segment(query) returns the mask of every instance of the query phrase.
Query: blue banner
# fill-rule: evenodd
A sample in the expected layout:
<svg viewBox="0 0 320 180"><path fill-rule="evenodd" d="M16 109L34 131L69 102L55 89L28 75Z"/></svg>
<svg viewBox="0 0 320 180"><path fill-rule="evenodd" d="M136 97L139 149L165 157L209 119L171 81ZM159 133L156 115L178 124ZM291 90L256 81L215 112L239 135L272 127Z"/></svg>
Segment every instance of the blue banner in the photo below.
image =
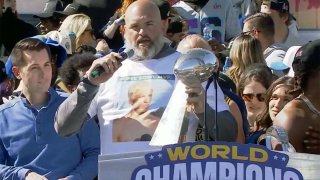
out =
<svg viewBox="0 0 320 180"><path fill-rule="evenodd" d="M131 180L195 180L214 180L218 179L229 180L297 180L302 180L303 178L300 172L293 168L287 167L289 156L279 152L269 150L263 146L222 142L198 142L194 143L189 143L164 146L161 151L150 153L145 155L145 160L147 164L136 168L132 174Z"/></svg>

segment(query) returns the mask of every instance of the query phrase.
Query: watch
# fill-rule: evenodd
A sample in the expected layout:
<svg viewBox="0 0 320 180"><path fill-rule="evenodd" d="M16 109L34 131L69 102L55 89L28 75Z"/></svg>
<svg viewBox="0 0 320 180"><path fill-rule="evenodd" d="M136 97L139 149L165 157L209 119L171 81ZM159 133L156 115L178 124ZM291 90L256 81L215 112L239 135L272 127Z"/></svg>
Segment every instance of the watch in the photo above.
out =
<svg viewBox="0 0 320 180"><path fill-rule="evenodd" d="M93 84L88 78L87 76L83 76L82 78L81 76L81 82L86 83L84 84L89 84L89 85L98 87L98 85Z"/></svg>

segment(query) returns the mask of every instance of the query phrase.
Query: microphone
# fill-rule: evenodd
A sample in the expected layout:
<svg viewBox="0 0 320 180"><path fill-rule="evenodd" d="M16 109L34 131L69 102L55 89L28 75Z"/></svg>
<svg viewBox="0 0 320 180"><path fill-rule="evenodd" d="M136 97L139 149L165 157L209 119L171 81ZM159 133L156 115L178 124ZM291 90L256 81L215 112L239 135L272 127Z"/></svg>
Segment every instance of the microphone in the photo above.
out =
<svg viewBox="0 0 320 180"><path fill-rule="evenodd" d="M119 59L120 58L116 58L118 59L118 63L120 63L124 60L133 56L134 54L134 50L132 49L126 49L122 52L118 54L122 57ZM95 78L99 76L104 72L105 72L105 69L101 66L99 66L99 67L92 71L91 74L92 77Z"/></svg>
<svg viewBox="0 0 320 180"><path fill-rule="evenodd" d="M152 138L153 137L149 134L143 134L140 139L140 141L150 141Z"/></svg>

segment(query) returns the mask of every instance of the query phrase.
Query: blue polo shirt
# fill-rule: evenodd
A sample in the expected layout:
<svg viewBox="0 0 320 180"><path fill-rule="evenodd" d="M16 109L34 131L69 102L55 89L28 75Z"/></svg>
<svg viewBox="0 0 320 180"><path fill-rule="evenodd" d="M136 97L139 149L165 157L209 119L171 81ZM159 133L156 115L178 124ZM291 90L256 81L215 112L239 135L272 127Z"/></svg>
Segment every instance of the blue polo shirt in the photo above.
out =
<svg viewBox="0 0 320 180"><path fill-rule="evenodd" d="M22 95L0 106L0 179L24 179L26 172L30 170L45 176L50 180L55 180L61 178L68 177L68 179L90 180L97 176L98 170L98 156L100 152L100 144L99 129L96 123L91 120L84 124L79 133L66 137L61 137L55 132L54 125L54 119L55 113L60 104L65 100L66 96L58 93L52 89L49 89L50 99L47 105L38 110L31 106Z"/></svg>

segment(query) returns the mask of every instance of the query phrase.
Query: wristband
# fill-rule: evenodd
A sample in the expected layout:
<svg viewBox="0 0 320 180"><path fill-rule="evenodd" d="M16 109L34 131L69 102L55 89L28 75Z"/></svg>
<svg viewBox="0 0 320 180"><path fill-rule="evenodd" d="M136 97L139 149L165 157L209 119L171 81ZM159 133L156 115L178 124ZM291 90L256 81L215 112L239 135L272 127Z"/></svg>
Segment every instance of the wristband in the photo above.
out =
<svg viewBox="0 0 320 180"><path fill-rule="evenodd" d="M81 78L81 82L82 82L89 85L97 87L99 86L93 84L88 78L89 77L84 76Z"/></svg>

